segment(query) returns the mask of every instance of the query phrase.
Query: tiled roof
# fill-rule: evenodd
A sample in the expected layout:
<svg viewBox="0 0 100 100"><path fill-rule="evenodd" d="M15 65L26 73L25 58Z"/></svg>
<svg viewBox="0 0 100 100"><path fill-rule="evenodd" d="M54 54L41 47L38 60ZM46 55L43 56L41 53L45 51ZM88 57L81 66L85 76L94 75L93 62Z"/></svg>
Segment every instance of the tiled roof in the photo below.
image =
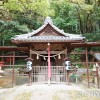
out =
<svg viewBox="0 0 100 100"><path fill-rule="evenodd" d="M78 38L73 37L69 37L59 36L35 36L31 37L28 37L30 38L24 37L19 37L21 38L17 37L13 40L17 41L15 40L20 41L33 42L37 42L41 41L46 42L46 41L50 42L55 41L57 42L58 40L58 42L63 41L61 42L68 41L73 41L71 40L76 41L82 40L81 39L81 37L76 37Z"/></svg>
<svg viewBox="0 0 100 100"><path fill-rule="evenodd" d="M49 17L47 17L44 22L44 23L41 27L36 30L33 31L33 32L25 34L20 35L16 35L10 39L14 40L12 41L25 41L29 42L38 41L50 41L48 42L55 41L72 41L70 40L76 41L74 40L78 41L76 40L82 40L85 38L80 35L70 34L66 33L62 30L61 30L53 24L52 19ZM61 34L63 35L61 36L33 36L38 33L45 28L48 24L55 30Z"/></svg>
<svg viewBox="0 0 100 100"><path fill-rule="evenodd" d="M100 53L95 53L94 55L97 60L100 61Z"/></svg>

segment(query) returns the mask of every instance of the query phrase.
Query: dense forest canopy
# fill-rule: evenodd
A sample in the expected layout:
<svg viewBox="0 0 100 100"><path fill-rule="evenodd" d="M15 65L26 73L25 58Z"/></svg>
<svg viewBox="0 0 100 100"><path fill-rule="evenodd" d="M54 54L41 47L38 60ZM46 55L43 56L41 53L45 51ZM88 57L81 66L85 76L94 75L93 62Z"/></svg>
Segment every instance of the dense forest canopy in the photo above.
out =
<svg viewBox="0 0 100 100"><path fill-rule="evenodd" d="M41 26L41 25L46 17L46 16L50 16L53 20L56 26L68 33L79 34L81 34L86 37L88 41L100 41L100 0L0 0L0 45L11 45L10 38L15 35L18 34L22 34L30 32L33 30L34 30Z"/></svg>

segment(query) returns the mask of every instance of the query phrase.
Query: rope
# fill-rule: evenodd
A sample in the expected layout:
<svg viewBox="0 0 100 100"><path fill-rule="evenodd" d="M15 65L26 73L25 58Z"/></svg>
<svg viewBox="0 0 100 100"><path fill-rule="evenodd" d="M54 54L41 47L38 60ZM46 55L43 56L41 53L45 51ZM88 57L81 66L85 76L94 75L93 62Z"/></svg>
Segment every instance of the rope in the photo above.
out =
<svg viewBox="0 0 100 100"><path fill-rule="evenodd" d="M49 57L55 57L65 52L67 50L64 50L59 53L55 55ZM47 57L49 56L45 56L40 54L36 52L31 50L33 53L39 55L37 56Z"/></svg>

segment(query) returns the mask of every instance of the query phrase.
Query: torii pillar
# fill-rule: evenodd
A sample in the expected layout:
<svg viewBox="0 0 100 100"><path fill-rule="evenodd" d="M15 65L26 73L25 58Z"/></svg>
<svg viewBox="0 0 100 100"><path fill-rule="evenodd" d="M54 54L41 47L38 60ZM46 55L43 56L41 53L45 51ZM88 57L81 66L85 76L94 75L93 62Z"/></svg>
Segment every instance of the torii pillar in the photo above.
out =
<svg viewBox="0 0 100 100"><path fill-rule="evenodd" d="M50 43L46 44L48 45L47 52L48 50L48 85L50 85L51 73L51 68L50 55Z"/></svg>

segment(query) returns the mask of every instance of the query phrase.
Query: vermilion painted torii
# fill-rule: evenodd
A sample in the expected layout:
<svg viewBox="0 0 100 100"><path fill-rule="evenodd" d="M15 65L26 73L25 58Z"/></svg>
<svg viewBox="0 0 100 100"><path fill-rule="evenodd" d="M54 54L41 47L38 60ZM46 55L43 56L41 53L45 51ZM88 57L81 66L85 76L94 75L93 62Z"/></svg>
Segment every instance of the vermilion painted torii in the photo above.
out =
<svg viewBox="0 0 100 100"><path fill-rule="evenodd" d="M48 49L47 47L48 55L48 85L50 85L51 73L51 68L50 55L50 43L48 43Z"/></svg>

